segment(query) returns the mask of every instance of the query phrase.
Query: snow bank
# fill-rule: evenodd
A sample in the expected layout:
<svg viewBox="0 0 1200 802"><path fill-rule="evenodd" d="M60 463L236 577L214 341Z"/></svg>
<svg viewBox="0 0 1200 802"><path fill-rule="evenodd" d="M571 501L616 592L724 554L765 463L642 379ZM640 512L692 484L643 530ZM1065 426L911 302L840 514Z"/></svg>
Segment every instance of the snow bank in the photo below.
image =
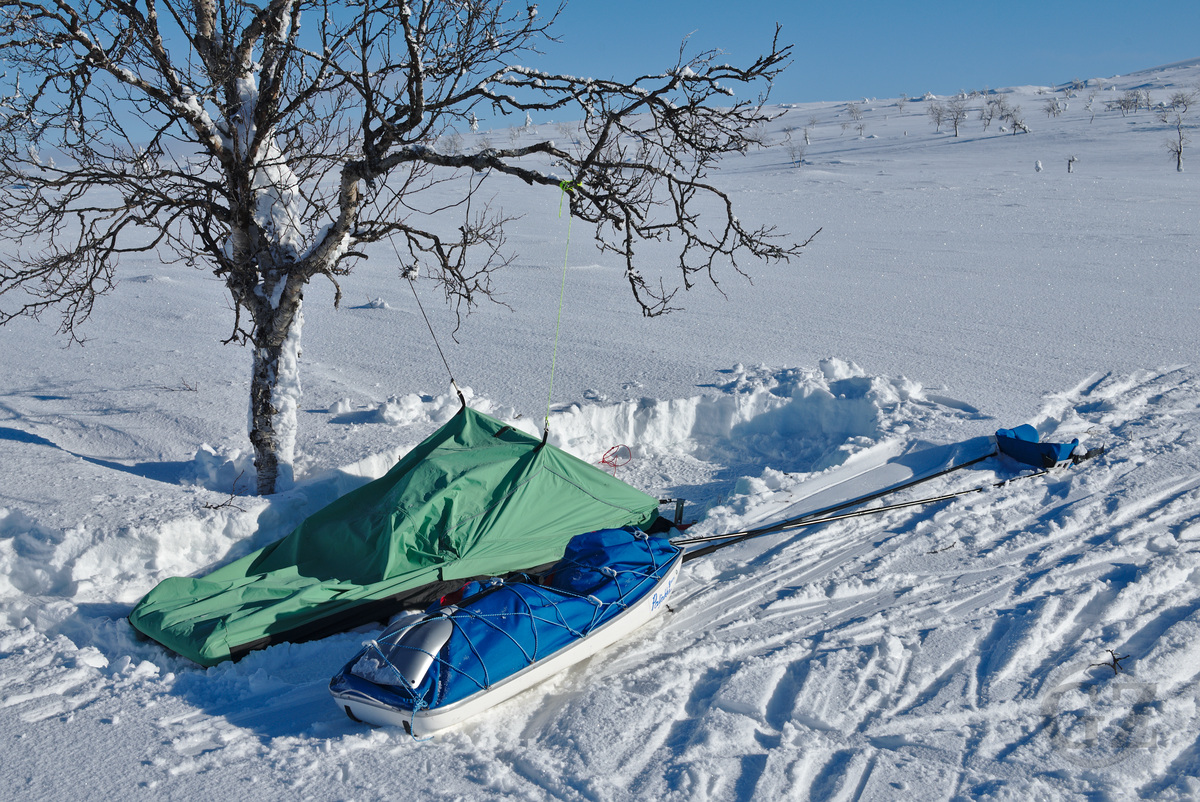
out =
<svg viewBox="0 0 1200 802"><path fill-rule="evenodd" d="M904 402L926 401L919 386L903 378L869 377L855 364L828 358L815 370L793 369L773 370L764 366L748 369L740 364L724 372L728 380L715 388L718 392L671 400L645 399L608 404L575 404L559 411L551 417L552 442L582 457L604 452L614 443L635 444L639 452L703 452L710 457L740 455L742 459L767 459L810 472L842 463L854 450L874 442Z"/></svg>

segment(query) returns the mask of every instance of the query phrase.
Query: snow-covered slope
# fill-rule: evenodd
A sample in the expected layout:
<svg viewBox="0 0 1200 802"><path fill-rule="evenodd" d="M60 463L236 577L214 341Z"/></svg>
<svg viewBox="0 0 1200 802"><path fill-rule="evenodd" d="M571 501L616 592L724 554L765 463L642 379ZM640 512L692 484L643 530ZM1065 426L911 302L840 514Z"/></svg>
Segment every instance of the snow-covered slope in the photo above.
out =
<svg viewBox="0 0 1200 802"><path fill-rule="evenodd" d="M231 324L219 281L147 260L123 265L119 291L99 306L85 347L63 350L50 322L20 321L0 331L0 798L454 798L601 799L1193 798L1200 793L1200 368L1200 195L1193 172L1175 173L1157 115L1104 109L1129 88L1149 89L1156 102L1200 83L1200 63L1187 61L1063 93L1033 86L1004 90L1033 132L1016 136L970 118L958 136L933 131L924 101L862 100L862 136L844 103L796 105L763 132L767 147L727 161L718 177L742 205L742 218L773 223L801 238L823 228L798 264L753 269L753 285L732 275L686 296L686 312L646 322L621 294L622 270L573 236L550 436L590 461L621 443L635 456L617 475L649 492L686 498L696 534L743 529L781 516L803 485L921 442L953 443L1028 421L1045 436L1109 449L1092 462L992 488L1019 468L998 458L901 494L904 499L981 486L981 494L749 542L686 564L671 612L627 642L431 742L354 724L335 708L324 686L370 630L260 652L205 671L134 637L123 616L162 577L203 572L285 535L302 517L378 474L452 413L457 403L410 293L385 249L343 282L347 305L335 313L329 288L314 285L306 309L297 487L267 500L245 496L247 355L220 342ZM527 216L511 232L522 259L499 281L512 310L487 307L467 320L446 352L476 406L533 430L544 414L565 229L554 194L514 189L504 205ZM417 284L439 333L454 325L430 288ZM1052 95L1068 105L1056 118L1041 110Z"/></svg>

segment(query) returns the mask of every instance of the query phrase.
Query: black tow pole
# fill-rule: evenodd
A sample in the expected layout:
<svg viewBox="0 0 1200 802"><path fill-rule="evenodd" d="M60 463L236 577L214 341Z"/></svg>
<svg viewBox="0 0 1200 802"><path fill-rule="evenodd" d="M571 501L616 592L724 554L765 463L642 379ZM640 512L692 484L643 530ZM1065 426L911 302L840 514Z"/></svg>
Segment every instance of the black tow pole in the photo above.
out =
<svg viewBox="0 0 1200 802"><path fill-rule="evenodd" d="M838 514L842 510L857 506L951 473L995 456L998 452L994 451L986 455L903 485L851 500L825 509L756 529L673 540L672 544L686 549L690 545L705 543L709 545L683 553L684 562L709 554L731 545L762 536L848 519L884 513L905 508L930 504L948 500L1001 487L1015 481L1049 474L1049 467L1004 480L937 496ZM1071 458L1071 463L1075 465L1100 455L1106 450L1102 447L1089 450L1086 454Z"/></svg>

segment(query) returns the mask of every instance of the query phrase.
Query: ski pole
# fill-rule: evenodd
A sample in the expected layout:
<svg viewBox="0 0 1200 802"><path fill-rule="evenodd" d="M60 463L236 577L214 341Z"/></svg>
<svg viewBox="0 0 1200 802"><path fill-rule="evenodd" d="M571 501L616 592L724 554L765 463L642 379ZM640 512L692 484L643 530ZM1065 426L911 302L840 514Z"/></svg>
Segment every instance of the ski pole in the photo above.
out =
<svg viewBox="0 0 1200 802"><path fill-rule="evenodd" d="M815 513L758 529L741 532L696 537L671 541L673 545L685 548L690 545L701 543L713 543L702 548L686 552L683 558L685 562L740 542L766 535L843 520L883 513L896 510L935 503L1004 486L1010 482L1047 474L1048 469L1038 471L998 482L932 497L903 502L870 509L839 514ZM834 509L841 509L871 500L885 494L879 494L872 497L847 502ZM887 493L897 492L898 488Z"/></svg>

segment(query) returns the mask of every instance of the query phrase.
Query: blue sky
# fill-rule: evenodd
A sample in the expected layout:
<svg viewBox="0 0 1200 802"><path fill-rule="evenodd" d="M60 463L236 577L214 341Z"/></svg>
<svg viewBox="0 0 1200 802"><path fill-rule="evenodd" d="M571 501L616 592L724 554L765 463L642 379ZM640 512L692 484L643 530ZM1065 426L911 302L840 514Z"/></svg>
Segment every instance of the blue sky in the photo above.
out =
<svg viewBox="0 0 1200 802"><path fill-rule="evenodd" d="M1101 0L978 2L882 2L878 0L774 2L695 0L578 0L567 6L556 29L563 42L547 47L545 68L594 77L624 77L659 70L673 62L682 39L691 33L691 49L722 48L733 63L747 63L768 45L776 22L782 23L781 41L794 44L794 61L773 90L773 102L841 101L864 97L934 94L1012 85L1061 83L1076 78L1108 77L1181 60L1200 58L1200 0L1151 0L1139 4Z"/></svg>

